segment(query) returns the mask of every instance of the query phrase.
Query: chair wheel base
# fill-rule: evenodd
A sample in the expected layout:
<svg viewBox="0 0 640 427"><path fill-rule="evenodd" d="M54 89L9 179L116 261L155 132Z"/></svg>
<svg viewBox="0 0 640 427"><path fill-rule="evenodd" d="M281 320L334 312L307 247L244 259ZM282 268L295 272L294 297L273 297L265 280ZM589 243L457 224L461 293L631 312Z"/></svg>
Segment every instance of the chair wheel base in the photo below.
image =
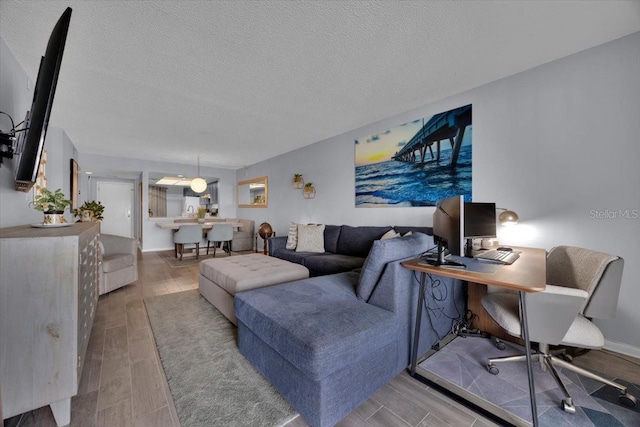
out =
<svg viewBox="0 0 640 427"><path fill-rule="evenodd" d="M496 339L495 344L496 347L500 350L505 350L506 348L506 347L505 343L498 339Z"/></svg>
<svg viewBox="0 0 640 427"><path fill-rule="evenodd" d="M566 412L568 413L575 414L576 410L575 406L570 402L567 400L562 400L562 409Z"/></svg>
<svg viewBox="0 0 640 427"><path fill-rule="evenodd" d="M499 373L499 369L493 364L489 364L487 367L488 371L492 374L494 375L498 375Z"/></svg>
<svg viewBox="0 0 640 427"><path fill-rule="evenodd" d="M637 400L634 396L629 394L623 393L618 398L622 405L629 408L635 408L637 405Z"/></svg>

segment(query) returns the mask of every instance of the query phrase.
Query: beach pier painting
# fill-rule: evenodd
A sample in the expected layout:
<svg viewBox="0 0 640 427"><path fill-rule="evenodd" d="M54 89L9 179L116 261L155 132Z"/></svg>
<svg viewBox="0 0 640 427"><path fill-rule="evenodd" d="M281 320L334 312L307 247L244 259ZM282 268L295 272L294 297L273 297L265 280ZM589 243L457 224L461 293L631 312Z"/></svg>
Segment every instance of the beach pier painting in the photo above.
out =
<svg viewBox="0 0 640 427"><path fill-rule="evenodd" d="M458 108L413 121L382 132L364 136L355 140L355 207L434 206L439 199L462 194L466 201L472 201L472 105L467 105Z"/></svg>

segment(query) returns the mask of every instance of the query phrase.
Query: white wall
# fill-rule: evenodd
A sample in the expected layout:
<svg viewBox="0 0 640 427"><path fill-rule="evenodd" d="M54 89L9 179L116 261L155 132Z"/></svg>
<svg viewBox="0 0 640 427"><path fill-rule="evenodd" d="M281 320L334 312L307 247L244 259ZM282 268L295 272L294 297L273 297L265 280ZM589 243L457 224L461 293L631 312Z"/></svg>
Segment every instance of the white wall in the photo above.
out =
<svg viewBox="0 0 640 427"><path fill-rule="evenodd" d="M354 140L359 137L466 104L473 104L473 198L477 201L493 201L520 214L521 224L512 228L500 227L499 236L501 243L546 248L566 244L610 252L626 258L625 268L617 315L614 320L598 321L612 349L640 357L640 284L640 136L640 32L626 37L396 116L239 170L236 179L241 180L265 175L269 176L269 208L238 209L238 216L271 223L278 235L286 234L288 221L360 225L431 225L432 208L354 208ZM318 192L314 200L304 200L300 190L294 190L291 183L294 173L302 173L306 182L313 182ZM596 219L594 215L606 215L628 210L630 217Z"/></svg>

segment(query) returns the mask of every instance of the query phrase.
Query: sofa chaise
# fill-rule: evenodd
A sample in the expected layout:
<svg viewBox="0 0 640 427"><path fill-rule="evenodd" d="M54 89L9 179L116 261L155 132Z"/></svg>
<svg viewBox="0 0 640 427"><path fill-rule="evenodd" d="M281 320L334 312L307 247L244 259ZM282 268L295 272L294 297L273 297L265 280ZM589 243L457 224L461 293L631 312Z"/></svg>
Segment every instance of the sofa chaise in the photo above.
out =
<svg viewBox="0 0 640 427"><path fill-rule="evenodd" d="M287 236L271 237L268 242L269 255L302 265L308 268L310 277L350 271L362 267L374 241L378 240L392 229L401 236L411 232L420 232L428 235L432 235L432 228L428 227L386 226L360 226L356 227L345 225L325 225L324 234L324 252L304 252L286 248Z"/></svg>
<svg viewBox="0 0 640 427"><path fill-rule="evenodd" d="M239 293L235 297L235 311L238 321L238 344L241 352L274 386L312 427L332 426L352 411L391 379L408 366L414 328L418 283L412 271L402 267L401 262L419 255L434 244L431 237L419 232L410 236L374 242L361 270L325 275ZM442 286L447 286L449 297L444 301L428 301L434 309L437 303L442 311L428 310L430 314L423 317L420 355L426 351L451 329L453 319L464 314L465 293L459 282L442 278Z"/></svg>

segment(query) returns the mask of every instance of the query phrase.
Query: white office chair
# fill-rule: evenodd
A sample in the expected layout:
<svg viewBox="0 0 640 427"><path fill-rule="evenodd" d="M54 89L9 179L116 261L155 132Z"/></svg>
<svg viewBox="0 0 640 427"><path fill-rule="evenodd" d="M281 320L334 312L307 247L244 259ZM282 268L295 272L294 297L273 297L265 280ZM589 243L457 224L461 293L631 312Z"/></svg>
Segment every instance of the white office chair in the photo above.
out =
<svg viewBox="0 0 640 427"><path fill-rule="evenodd" d="M196 259L199 259L199 245L202 239L202 226L199 224L186 224L180 226L173 236L175 257L178 258L178 254L181 261L182 261L185 244L195 244L196 250Z"/></svg>
<svg viewBox="0 0 640 427"><path fill-rule="evenodd" d="M560 379L554 365L573 371L579 374L619 389L621 393L619 399L625 405L633 408L636 404L636 398L628 393L626 387L574 365L549 353L549 345L559 345L592 349L601 349L604 345L604 336L590 318L611 318L615 316L624 263L622 258L604 253L576 247L561 246L551 249L547 257L547 285L545 291L525 294L530 341L539 343L539 362L542 369L548 368L557 384L564 391L563 410L575 414L575 407L566 387ZM521 337L518 296L516 293L496 292L485 295L482 300L482 305L492 318L512 336ZM493 358L488 360L488 371L497 375L499 371L495 364L501 362L526 361L524 354L510 357Z"/></svg>
<svg viewBox="0 0 640 427"><path fill-rule="evenodd" d="M222 223L220 224L214 224L211 230L207 234L207 256L209 253L210 243L214 242L213 250L214 250L213 256L215 257L216 252L216 248L219 243L221 244L221 248L224 250L226 244L229 254L231 253L231 241L233 238L233 226L230 224L226 224Z"/></svg>

